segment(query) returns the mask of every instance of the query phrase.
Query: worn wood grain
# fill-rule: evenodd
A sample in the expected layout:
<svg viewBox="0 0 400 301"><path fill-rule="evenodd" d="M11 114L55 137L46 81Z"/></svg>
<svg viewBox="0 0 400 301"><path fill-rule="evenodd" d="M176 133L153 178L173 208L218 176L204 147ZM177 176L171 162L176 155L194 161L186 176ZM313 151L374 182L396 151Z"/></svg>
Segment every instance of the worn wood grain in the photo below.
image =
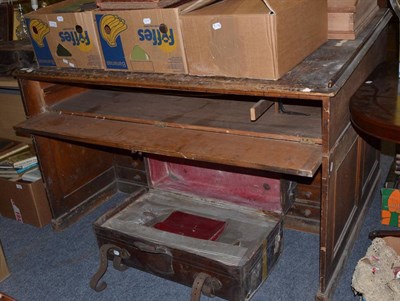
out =
<svg viewBox="0 0 400 301"><path fill-rule="evenodd" d="M227 132L239 135L271 138L294 141L306 141L313 143L321 144L321 107L317 104L305 102L301 105L285 104L287 109L305 115L294 115L279 113L272 110L267 112L255 122L251 122L248 115L249 110L258 98L250 97L236 97L204 95L180 93L176 94L146 93L142 91L129 92L125 91L93 89L69 98L54 105L48 109L64 114L68 114L125 121L170 127L194 129L223 133Z"/></svg>
<svg viewBox="0 0 400 301"><path fill-rule="evenodd" d="M321 162L321 145L276 140L270 139L200 131L142 124L138 124L104 119L92 118L90 122L87 117L63 115L52 112L39 115L33 120L28 120L16 129L24 132L28 131L33 134L69 139L82 142L119 148L196 160L259 169L264 169L272 171L311 177L318 168Z"/></svg>

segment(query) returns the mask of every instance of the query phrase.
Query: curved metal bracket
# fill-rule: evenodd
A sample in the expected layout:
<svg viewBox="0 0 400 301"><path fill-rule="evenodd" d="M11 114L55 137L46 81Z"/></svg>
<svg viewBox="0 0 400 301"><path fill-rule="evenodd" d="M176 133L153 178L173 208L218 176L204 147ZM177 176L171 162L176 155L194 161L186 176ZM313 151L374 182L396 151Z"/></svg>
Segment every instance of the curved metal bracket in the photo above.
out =
<svg viewBox="0 0 400 301"><path fill-rule="evenodd" d="M100 247L100 264L98 269L96 273L92 277L90 281L90 287L95 291L99 292L105 289L107 285L105 281L99 282L104 275L107 270L108 266L108 254L113 254L114 256L113 261L113 265L115 269L122 271L126 270L128 267L122 263L122 259L126 259L130 257L130 255L128 251L112 244L105 244Z"/></svg>

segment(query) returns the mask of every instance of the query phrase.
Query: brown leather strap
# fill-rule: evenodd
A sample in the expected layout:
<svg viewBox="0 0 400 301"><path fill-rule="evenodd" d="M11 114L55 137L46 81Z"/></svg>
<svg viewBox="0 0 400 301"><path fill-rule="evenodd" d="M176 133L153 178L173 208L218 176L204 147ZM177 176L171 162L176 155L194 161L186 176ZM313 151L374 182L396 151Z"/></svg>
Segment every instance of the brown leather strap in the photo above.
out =
<svg viewBox="0 0 400 301"><path fill-rule="evenodd" d="M198 274L197 275L194 281L192 288L191 298L190 301L200 301L202 290L204 284L207 278L211 276L207 274L202 272Z"/></svg>

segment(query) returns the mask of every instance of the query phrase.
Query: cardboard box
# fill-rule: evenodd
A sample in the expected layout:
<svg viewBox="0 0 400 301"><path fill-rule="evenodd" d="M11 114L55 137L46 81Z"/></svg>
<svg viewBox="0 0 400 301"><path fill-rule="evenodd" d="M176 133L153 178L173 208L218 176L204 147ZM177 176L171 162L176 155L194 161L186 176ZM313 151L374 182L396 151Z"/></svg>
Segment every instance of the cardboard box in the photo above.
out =
<svg viewBox="0 0 400 301"><path fill-rule="evenodd" d="M381 218L381 222L383 225L387 225L399 227L400 225L400 189L386 188L382 188L381 192L382 194L382 203Z"/></svg>
<svg viewBox="0 0 400 301"><path fill-rule="evenodd" d="M400 227L400 175L395 174L396 163L394 162L389 173L384 186L381 190L382 201L381 216L381 223L385 225Z"/></svg>
<svg viewBox="0 0 400 301"><path fill-rule="evenodd" d="M1 282L7 278L10 274L9 270L4 253L2 248L1 241L0 244L0 282Z"/></svg>
<svg viewBox="0 0 400 301"><path fill-rule="evenodd" d="M51 213L48 201L42 180L34 182L14 181L10 181L6 179L0 179L0 214L5 217L11 218L23 223L29 224L38 227L42 227L48 224L51 220Z"/></svg>
<svg viewBox="0 0 400 301"><path fill-rule="evenodd" d="M230 0L216 3L188 13L181 16L185 48L190 74L204 76L215 76L242 77L264 79L278 79L298 64L327 40L327 4L325 0Z"/></svg>
<svg viewBox="0 0 400 301"><path fill-rule="evenodd" d="M186 2L182 5L161 9L135 10L126 10L98 11L94 12L96 24L98 29L99 38L105 62L105 68L109 70L115 70L156 73L167 73L186 74L188 70L185 55L180 25L179 16L182 12L192 7L198 7L194 4L200 3L202 5L216 0L203 0L201 1Z"/></svg>
<svg viewBox="0 0 400 301"><path fill-rule="evenodd" d="M97 69L104 69L102 56L98 41L97 32L93 19L92 10L96 8L96 3L92 0L68 0L31 12L25 16L33 47L39 66L50 67L84 68Z"/></svg>
<svg viewBox="0 0 400 301"><path fill-rule="evenodd" d="M328 0L328 39L347 39L352 40L356 38L358 34L374 17L379 9L378 2L377 0Z"/></svg>
<svg viewBox="0 0 400 301"><path fill-rule="evenodd" d="M165 7L170 6L178 2L180 2L183 0L141 0L137 1L115 0L96 0L97 6L102 10L135 9L148 9L161 8Z"/></svg>

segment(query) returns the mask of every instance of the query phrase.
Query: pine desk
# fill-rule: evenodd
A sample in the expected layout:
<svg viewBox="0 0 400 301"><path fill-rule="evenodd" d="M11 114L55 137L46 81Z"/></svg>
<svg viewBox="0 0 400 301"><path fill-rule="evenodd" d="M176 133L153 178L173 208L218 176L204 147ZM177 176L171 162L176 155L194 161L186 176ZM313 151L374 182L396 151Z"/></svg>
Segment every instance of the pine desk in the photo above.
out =
<svg viewBox="0 0 400 301"><path fill-rule="evenodd" d="M328 300L331 296L339 273L359 231L378 178L379 170L379 154L375 140L363 140L354 129L350 121L349 100L385 56L388 24L393 14L388 10L382 9L370 25L353 41L329 41L281 79L276 81L156 74L109 72L97 70L77 70L32 68L31 72L19 71L18 76L28 120L16 127L19 132L32 135L37 152L53 216L54 229L64 228L119 190L129 192L146 182L146 171L141 161L141 154L147 153L232 166L238 170L245 168L264 170L297 182L296 200L286 217L286 226L301 230L312 231L320 234L320 285L317 300ZM248 109L261 98L283 103L287 115L269 109L255 122L250 121Z"/></svg>

